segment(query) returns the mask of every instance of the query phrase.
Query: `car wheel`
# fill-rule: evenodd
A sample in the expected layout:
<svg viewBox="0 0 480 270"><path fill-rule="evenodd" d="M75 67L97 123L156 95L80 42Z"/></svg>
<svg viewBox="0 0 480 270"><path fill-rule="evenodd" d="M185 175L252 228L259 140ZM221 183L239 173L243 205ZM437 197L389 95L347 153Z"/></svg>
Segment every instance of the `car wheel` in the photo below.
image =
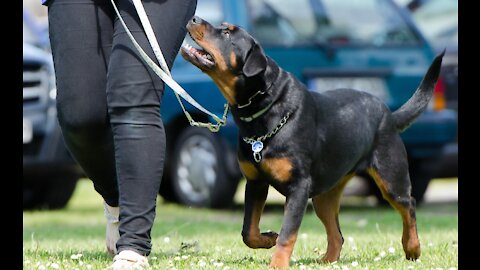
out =
<svg viewBox="0 0 480 270"><path fill-rule="evenodd" d="M34 180L32 176L27 180L24 179L23 198L23 210L42 209L60 209L65 207L72 196L78 180L78 175L74 174L66 174L43 175L35 177Z"/></svg>
<svg viewBox="0 0 480 270"><path fill-rule="evenodd" d="M175 197L179 203L191 206L217 208L224 208L230 206L236 191L240 177L236 177L229 173L228 168L228 148L219 136L205 129L194 127L187 127L180 135L174 148L173 158L169 174L170 184Z"/></svg>

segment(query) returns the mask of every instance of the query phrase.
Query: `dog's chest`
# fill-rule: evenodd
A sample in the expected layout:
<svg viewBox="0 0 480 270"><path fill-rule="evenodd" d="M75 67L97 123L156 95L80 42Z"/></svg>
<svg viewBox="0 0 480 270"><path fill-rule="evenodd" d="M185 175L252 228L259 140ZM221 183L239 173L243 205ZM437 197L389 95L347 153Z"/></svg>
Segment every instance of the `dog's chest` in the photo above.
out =
<svg viewBox="0 0 480 270"><path fill-rule="evenodd" d="M243 160L239 161L240 168L244 176L249 180L271 180L282 183L288 182L291 180L293 168L293 163L289 158L283 157L277 158L263 158L257 163L249 161Z"/></svg>

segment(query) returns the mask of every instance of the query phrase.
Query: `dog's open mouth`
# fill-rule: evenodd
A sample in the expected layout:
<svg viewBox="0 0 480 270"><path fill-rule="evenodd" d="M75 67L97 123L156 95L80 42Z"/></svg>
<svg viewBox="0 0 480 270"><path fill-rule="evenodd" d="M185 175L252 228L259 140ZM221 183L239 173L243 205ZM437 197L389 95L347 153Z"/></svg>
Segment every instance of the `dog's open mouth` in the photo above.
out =
<svg viewBox="0 0 480 270"><path fill-rule="evenodd" d="M181 48L181 52L183 57L188 61L194 64L200 68L211 68L216 65L215 64L213 57L205 50L202 48L197 48L190 45L191 44L184 43Z"/></svg>

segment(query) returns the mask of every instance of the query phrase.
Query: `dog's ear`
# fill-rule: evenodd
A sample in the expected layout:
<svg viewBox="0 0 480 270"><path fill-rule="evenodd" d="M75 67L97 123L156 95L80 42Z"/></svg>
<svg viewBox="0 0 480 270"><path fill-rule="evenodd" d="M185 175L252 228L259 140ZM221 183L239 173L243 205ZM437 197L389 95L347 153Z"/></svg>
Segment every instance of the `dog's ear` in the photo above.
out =
<svg viewBox="0 0 480 270"><path fill-rule="evenodd" d="M245 59L245 62L242 71L244 75L248 77L252 77L260 73L266 69L267 65L267 59L264 53L262 48L255 42L252 47L252 48L248 53Z"/></svg>

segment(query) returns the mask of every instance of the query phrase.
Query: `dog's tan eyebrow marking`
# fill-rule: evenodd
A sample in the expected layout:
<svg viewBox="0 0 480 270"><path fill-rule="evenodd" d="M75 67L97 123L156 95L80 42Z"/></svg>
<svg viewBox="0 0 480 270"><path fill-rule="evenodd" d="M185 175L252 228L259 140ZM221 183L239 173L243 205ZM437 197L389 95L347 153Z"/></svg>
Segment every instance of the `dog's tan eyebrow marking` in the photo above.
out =
<svg viewBox="0 0 480 270"><path fill-rule="evenodd" d="M261 163L261 168L264 170L274 178L279 181L282 182L288 182L290 179L293 166L291 161L287 158L271 158L269 159L264 159Z"/></svg>

